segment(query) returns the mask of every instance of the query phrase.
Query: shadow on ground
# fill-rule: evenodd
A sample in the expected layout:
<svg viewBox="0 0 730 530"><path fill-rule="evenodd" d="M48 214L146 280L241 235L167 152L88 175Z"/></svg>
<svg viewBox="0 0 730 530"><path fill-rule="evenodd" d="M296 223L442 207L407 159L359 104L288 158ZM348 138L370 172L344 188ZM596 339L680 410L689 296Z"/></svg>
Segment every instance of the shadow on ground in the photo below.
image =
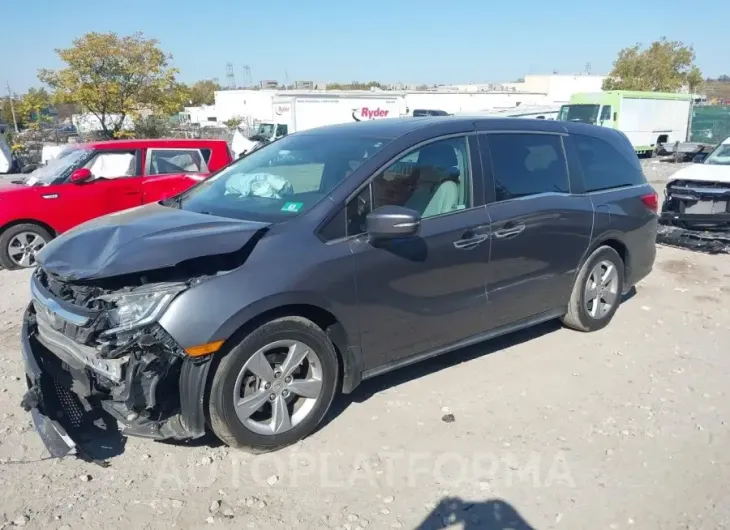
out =
<svg viewBox="0 0 730 530"><path fill-rule="evenodd" d="M444 369L482 357L532 340L556 331L562 328L560 321L556 319L480 343L431 358L393 371L362 382L351 394L338 396L333 403L331 408L320 429L333 421L353 403L363 403L376 394L388 389L438 372ZM632 287L622 298L622 304L630 301L637 293L636 288Z"/></svg>
<svg viewBox="0 0 730 530"><path fill-rule="evenodd" d="M459 528L465 530L535 530L509 503L498 499L492 499L481 502L468 502L458 498L443 498L439 503L414 530L438 530L446 528Z"/></svg>

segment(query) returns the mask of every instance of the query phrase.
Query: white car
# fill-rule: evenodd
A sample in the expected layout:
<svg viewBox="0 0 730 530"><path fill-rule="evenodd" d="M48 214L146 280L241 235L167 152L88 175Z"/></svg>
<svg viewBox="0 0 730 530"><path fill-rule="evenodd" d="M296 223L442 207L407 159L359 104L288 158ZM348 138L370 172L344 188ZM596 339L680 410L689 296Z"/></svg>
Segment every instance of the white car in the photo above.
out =
<svg viewBox="0 0 730 530"><path fill-rule="evenodd" d="M696 157L694 164L678 171L672 175L667 183L661 217L663 222L690 229L709 229L730 227L730 212L728 208L730 201L730 137L720 144L705 158Z"/></svg>

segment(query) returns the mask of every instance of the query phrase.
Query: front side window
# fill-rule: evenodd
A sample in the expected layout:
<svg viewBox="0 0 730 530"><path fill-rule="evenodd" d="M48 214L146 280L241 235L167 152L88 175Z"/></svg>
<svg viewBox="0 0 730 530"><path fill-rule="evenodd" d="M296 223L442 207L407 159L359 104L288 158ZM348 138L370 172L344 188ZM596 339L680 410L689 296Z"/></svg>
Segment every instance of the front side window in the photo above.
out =
<svg viewBox="0 0 730 530"><path fill-rule="evenodd" d="M136 151L115 151L113 152L100 152L91 160L85 165L91 172L94 179L112 179L136 176L137 170L136 155Z"/></svg>
<svg viewBox="0 0 730 530"><path fill-rule="evenodd" d="M183 209L233 218L271 222L278 222L306 212L363 163L389 143L390 139L348 135L320 134L313 135L298 134L290 135L256 150L235 162L181 196L177 204Z"/></svg>
<svg viewBox="0 0 730 530"><path fill-rule="evenodd" d="M487 134L492 163L493 176L497 202L544 193L570 193L569 180L561 137L557 135L523 133L525 134Z"/></svg>
<svg viewBox="0 0 730 530"><path fill-rule="evenodd" d="M607 105L602 107L601 111L600 120L601 122L606 121L611 121L612 111L612 107L609 105Z"/></svg>
<svg viewBox="0 0 730 530"><path fill-rule="evenodd" d="M200 151L196 149L149 149L147 153L148 161L148 175L182 174L193 173L203 173L207 172L207 168L204 157Z"/></svg>
<svg viewBox="0 0 730 530"><path fill-rule="evenodd" d="M85 161L91 156L91 151L83 148L63 148L56 158L49 160L47 164L38 168L29 174L23 181L24 184L30 186L42 185L44 186L56 183L66 177L75 169L83 165Z"/></svg>
<svg viewBox="0 0 730 530"><path fill-rule="evenodd" d="M644 183L646 181L637 158L632 149L627 148L625 153L620 152L609 143L599 138L581 135L570 135L575 146L580 163L587 192L591 192Z"/></svg>
<svg viewBox="0 0 730 530"><path fill-rule="evenodd" d="M279 124L276 129L276 135L275 133L276 138L286 136L288 133L288 127L287 125Z"/></svg>
<svg viewBox="0 0 730 530"><path fill-rule="evenodd" d="M355 235L366 231L366 216L373 210L386 205L402 206L419 212L424 219L464 209L470 204L471 175L467 139L463 137L433 142L407 154L378 174L368 187L363 189L358 196L347 205L347 235Z"/></svg>

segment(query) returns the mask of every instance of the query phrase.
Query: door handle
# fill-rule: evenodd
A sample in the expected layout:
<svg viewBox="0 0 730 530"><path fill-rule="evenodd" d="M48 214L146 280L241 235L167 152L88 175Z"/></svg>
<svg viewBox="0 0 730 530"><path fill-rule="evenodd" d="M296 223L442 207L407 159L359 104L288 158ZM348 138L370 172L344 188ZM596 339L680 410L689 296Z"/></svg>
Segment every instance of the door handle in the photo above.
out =
<svg viewBox="0 0 730 530"><path fill-rule="evenodd" d="M476 234L453 242L454 247L458 249L470 249L475 247L489 238L489 236L484 234Z"/></svg>
<svg viewBox="0 0 730 530"><path fill-rule="evenodd" d="M520 225L513 226L494 231L494 236L499 239L516 236L525 230L526 226L522 224Z"/></svg>

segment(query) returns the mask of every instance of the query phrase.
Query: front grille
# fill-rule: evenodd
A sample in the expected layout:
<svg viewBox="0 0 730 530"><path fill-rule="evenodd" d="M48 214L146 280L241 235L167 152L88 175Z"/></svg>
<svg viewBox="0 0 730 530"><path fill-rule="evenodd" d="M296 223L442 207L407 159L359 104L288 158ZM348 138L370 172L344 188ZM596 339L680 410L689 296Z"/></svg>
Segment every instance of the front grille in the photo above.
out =
<svg viewBox="0 0 730 530"><path fill-rule="evenodd" d="M84 424L85 413L78 398L67 389L62 386L56 381L53 382L53 398L56 399L67 418L71 426L75 428L81 428Z"/></svg>

